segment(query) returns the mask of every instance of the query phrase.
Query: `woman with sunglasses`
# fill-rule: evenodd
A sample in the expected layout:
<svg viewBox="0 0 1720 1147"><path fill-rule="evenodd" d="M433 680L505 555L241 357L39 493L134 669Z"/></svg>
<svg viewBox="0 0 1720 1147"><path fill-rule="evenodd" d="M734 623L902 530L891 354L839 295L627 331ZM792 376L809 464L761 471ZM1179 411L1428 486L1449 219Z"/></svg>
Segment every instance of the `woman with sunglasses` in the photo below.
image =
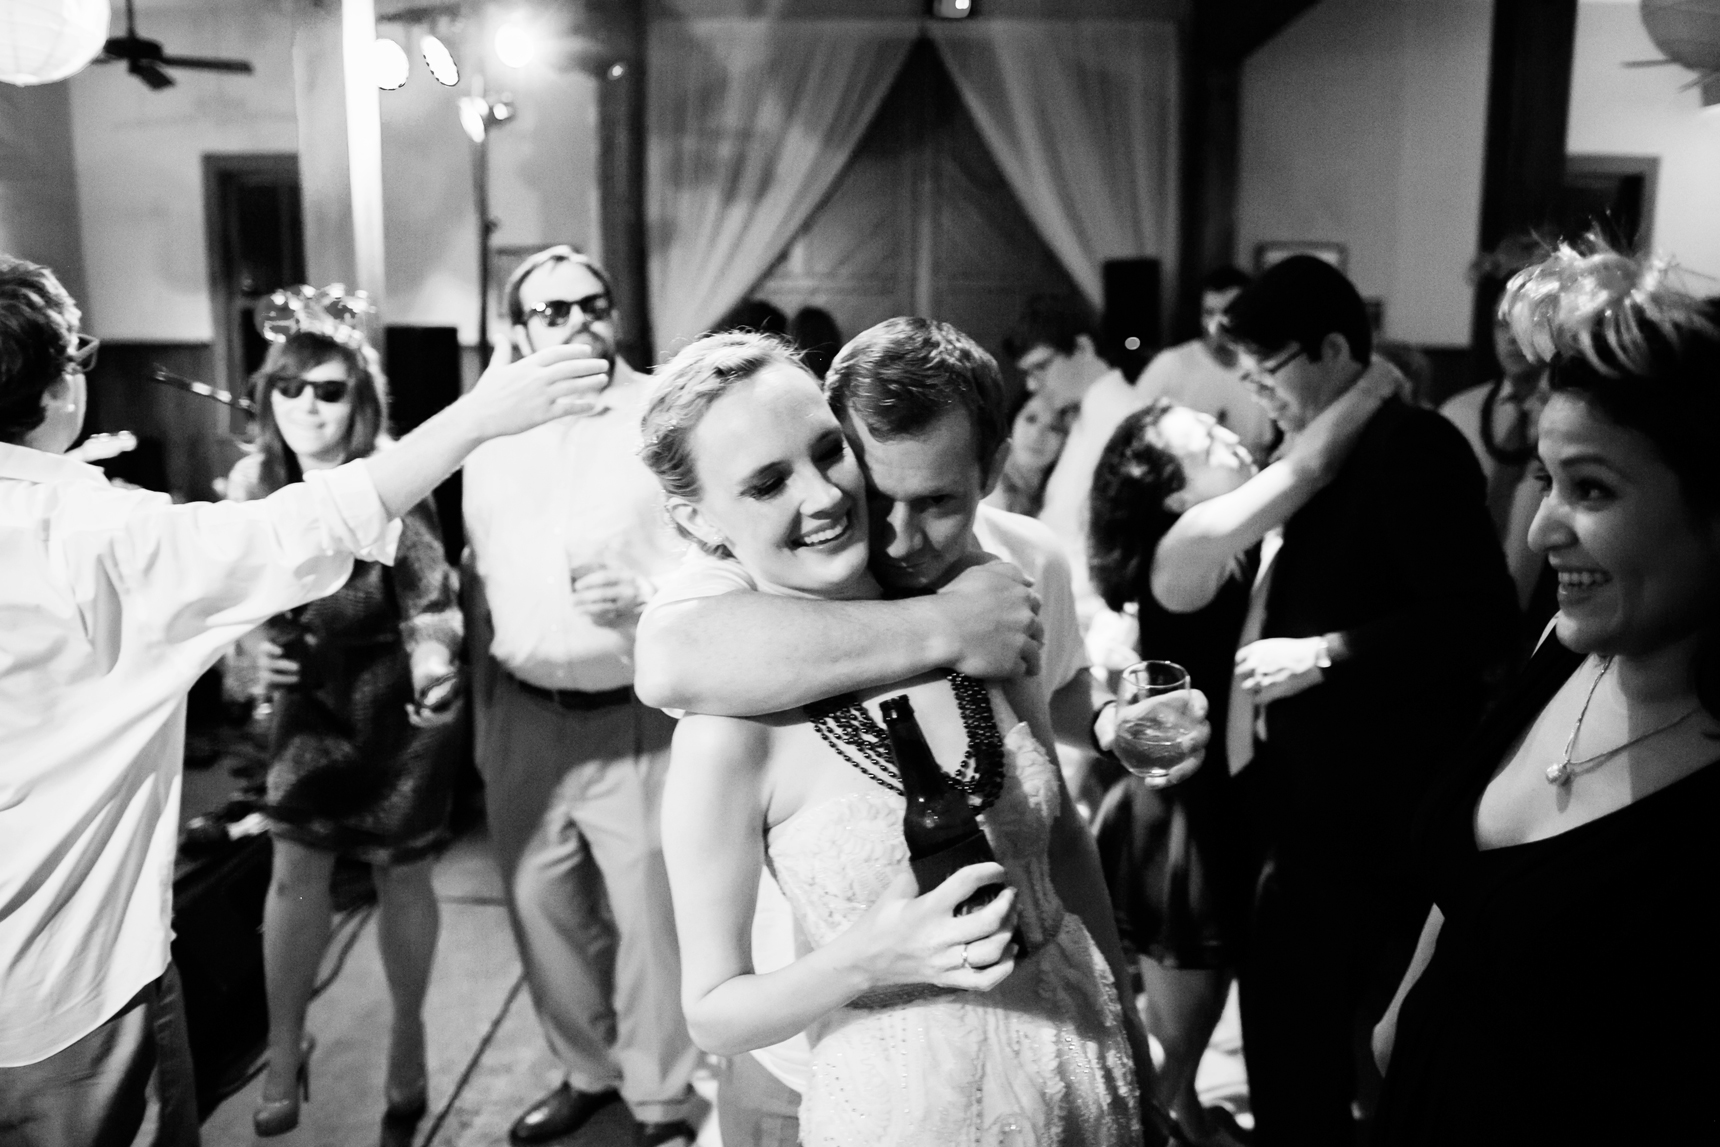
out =
<svg viewBox="0 0 1720 1147"><path fill-rule="evenodd" d="M276 699L264 806L273 835L273 874L264 915L264 955L270 1023L269 1066L253 1124L261 1137L282 1134L298 1125L300 1098L308 1098L308 1059L314 1041L303 1030L311 989L331 928L330 879L337 854L371 863L379 900L378 936L393 1003L384 1128L404 1141L426 1109L425 1041L421 1011L440 921L430 879L432 852L443 839L450 798L454 722L460 711L456 658L462 637L462 618L433 503L427 498L404 515L394 566L359 561L342 590L265 625L260 643L262 683ZM228 498L248 501L300 480L307 471L331 468L385 446L386 388L374 352L352 328L330 334L299 330L272 346L253 383L257 414L254 444L229 477Z"/></svg>

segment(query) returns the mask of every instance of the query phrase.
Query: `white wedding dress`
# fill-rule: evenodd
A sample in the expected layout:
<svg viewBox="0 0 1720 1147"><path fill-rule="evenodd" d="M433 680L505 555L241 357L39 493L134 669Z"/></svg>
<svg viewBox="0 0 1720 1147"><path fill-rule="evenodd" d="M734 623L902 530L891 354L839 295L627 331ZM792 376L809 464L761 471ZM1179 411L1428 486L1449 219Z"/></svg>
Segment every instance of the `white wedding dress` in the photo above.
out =
<svg viewBox="0 0 1720 1147"><path fill-rule="evenodd" d="M1051 884L1046 842L1061 799L1056 767L1022 723L1005 736L1006 777L1001 797L980 819L1017 895L1019 934L1028 952L1001 986L985 994L912 987L866 996L818 1021L808 1032L813 1045L811 1078L800 1110L804 1147L1104 1147L1140 1142L1139 1095L1112 975L1080 919L1066 912ZM806 946L819 947L852 925L909 863L902 833L903 799L881 790L828 800L800 810L768 833L768 858Z"/></svg>

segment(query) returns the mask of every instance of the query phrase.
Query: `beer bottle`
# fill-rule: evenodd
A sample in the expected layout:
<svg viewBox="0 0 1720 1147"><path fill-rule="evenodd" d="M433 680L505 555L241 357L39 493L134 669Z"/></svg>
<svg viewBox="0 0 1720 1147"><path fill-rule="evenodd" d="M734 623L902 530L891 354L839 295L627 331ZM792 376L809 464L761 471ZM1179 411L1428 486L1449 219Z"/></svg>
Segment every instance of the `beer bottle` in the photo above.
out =
<svg viewBox="0 0 1720 1147"><path fill-rule="evenodd" d="M880 708L905 797L903 831L920 894L928 893L957 871L972 864L997 861L994 853L964 793L951 782L931 753L907 695L884 700ZM1004 885L1000 883L981 888L956 908L957 915L972 912L999 896Z"/></svg>

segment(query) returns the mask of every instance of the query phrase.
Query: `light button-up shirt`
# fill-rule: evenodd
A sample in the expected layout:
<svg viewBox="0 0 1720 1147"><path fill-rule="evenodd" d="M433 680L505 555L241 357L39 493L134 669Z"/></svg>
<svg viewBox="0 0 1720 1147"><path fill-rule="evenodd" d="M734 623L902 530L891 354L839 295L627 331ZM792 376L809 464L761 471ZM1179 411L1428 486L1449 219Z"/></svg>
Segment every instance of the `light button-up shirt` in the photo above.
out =
<svg viewBox="0 0 1720 1147"><path fill-rule="evenodd" d="M258 502L175 505L163 494L115 489L96 468L26 447L0 444L0 1068L40 1062L95 1030L167 967L187 691L233 641L268 617L337 590L350 575L354 556L391 563L399 524L390 523L363 462L319 472Z"/></svg>

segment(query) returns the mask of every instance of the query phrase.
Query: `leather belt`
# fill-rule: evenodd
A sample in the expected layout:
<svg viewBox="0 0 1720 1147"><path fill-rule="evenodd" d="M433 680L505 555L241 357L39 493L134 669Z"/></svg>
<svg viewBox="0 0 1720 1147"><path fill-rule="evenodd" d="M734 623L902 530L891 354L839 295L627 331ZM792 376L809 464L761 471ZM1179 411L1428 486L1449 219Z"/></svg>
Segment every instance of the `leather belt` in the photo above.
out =
<svg viewBox="0 0 1720 1147"><path fill-rule="evenodd" d="M510 673L508 677L522 692L553 704L565 710L586 711L615 707L630 704L633 698L633 687L625 685L609 690L597 692L549 689L532 684Z"/></svg>

